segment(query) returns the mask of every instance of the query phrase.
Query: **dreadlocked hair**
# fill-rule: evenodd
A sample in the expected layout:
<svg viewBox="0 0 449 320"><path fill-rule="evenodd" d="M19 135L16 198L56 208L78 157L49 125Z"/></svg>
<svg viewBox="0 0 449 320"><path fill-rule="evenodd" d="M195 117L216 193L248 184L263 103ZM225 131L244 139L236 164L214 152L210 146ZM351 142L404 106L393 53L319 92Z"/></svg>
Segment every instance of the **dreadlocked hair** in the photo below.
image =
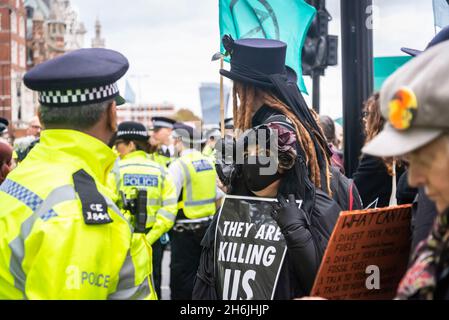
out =
<svg viewBox="0 0 449 320"><path fill-rule="evenodd" d="M241 84L240 86L240 90L234 85L233 93L234 99L233 98L234 108L234 115L235 121L234 125L236 129L240 130L240 132L244 132L252 127L253 108L256 95L256 90L254 86ZM237 96L240 100L240 106L238 105L238 101Z"/></svg>
<svg viewBox="0 0 449 320"><path fill-rule="evenodd" d="M283 102L273 93L269 91L259 90L253 86L240 83L234 87L233 93L235 128L243 132L252 127L252 122L254 103L256 97L260 99L264 104L278 111L287 117L293 123L300 147L304 150L306 164L309 169L309 176L313 184L318 188L322 188L322 184L321 175L324 169L327 182L327 193L331 196L330 181L331 177L330 168L330 159L327 151L327 144L322 131L318 131L310 125L303 124L289 107ZM324 168L320 168L320 162L318 158L317 151L325 158L325 162ZM237 95L240 99L240 105L238 104ZM317 115L312 113L315 119Z"/></svg>

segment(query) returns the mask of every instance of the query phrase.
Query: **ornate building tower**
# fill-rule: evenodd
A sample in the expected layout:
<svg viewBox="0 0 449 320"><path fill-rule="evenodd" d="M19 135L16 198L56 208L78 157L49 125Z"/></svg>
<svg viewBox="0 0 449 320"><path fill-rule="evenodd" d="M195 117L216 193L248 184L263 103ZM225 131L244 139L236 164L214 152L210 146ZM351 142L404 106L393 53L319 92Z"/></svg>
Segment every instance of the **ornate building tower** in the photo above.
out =
<svg viewBox="0 0 449 320"><path fill-rule="evenodd" d="M96 34L95 38L92 39L92 48L105 48L105 41L101 36L101 29L102 27L100 22L98 18L97 18L95 26Z"/></svg>

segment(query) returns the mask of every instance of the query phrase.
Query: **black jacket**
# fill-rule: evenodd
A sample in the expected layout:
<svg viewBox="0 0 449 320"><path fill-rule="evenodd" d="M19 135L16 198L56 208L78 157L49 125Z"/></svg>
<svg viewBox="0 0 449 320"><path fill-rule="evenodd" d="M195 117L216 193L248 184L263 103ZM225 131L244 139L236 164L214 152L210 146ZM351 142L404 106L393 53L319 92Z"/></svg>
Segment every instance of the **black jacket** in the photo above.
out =
<svg viewBox="0 0 449 320"><path fill-rule="evenodd" d="M379 198L377 206L380 208L389 206L392 189L392 178L388 173L387 169L382 160L382 159L368 155L364 155L360 161L359 166L353 178L361 197L364 206L366 207ZM404 171L404 168L397 168L397 182Z"/></svg>

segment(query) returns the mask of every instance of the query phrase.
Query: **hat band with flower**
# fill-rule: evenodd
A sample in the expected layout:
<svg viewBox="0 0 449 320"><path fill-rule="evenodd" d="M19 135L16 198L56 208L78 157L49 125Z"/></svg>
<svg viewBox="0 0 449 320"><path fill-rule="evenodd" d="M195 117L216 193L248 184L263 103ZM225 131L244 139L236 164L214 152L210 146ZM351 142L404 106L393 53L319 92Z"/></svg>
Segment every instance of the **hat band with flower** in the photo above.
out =
<svg viewBox="0 0 449 320"><path fill-rule="evenodd" d="M388 119L391 125L397 130L403 131L410 128L414 120L418 110L418 105L416 96L414 92L409 88L405 87L401 87L395 94L393 98L389 101L389 117Z"/></svg>

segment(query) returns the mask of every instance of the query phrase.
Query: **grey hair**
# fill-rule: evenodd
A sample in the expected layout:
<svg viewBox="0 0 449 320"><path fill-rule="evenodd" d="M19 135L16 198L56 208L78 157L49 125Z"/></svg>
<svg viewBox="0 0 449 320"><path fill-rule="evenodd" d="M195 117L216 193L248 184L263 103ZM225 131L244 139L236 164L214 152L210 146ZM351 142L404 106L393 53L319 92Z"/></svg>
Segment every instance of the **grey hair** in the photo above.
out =
<svg viewBox="0 0 449 320"><path fill-rule="evenodd" d="M101 117L113 101L113 99L105 102L81 106L65 107L52 107L41 105L40 110L40 119L43 125L47 129L67 129L86 130L98 123Z"/></svg>

